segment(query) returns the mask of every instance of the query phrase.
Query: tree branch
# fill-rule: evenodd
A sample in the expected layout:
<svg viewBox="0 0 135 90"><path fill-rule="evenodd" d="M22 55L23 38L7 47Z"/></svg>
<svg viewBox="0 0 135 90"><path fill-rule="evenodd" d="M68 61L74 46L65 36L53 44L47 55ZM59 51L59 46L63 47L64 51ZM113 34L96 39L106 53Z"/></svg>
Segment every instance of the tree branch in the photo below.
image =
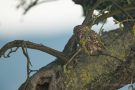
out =
<svg viewBox="0 0 135 90"><path fill-rule="evenodd" d="M119 10L115 10L109 13L107 13L103 15L100 16L96 19L94 24L97 24L98 22L103 20L114 15L121 14L122 13L121 10L117 9ZM124 11L128 11L135 10L135 6L130 6L132 5L128 6L127 6L123 8ZM89 22L88 25L91 25L91 22Z"/></svg>
<svg viewBox="0 0 135 90"><path fill-rule="evenodd" d="M90 9L89 9L85 19L82 24L84 25L88 25L91 29L91 27L93 24L93 22L92 15L95 9L96 11L100 4L101 4L105 2L109 1L111 0L97 0L93 7Z"/></svg>
<svg viewBox="0 0 135 90"><path fill-rule="evenodd" d="M35 6L40 5L38 4L42 4L47 2L56 1L54 0L44 0L42 1L36 0L32 2L27 6L29 7L25 8L25 10L23 14L26 14L29 10Z"/></svg>
<svg viewBox="0 0 135 90"><path fill-rule="evenodd" d="M92 15L95 9L102 3L103 3L103 1L105 2L107 0L98 0L97 1L94 5L92 9L89 9L85 19L82 24L85 25L89 22L92 24L93 19L92 21ZM91 27L90 23L89 26Z"/></svg>
<svg viewBox="0 0 135 90"><path fill-rule="evenodd" d="M25 10L23 14L25 14L33 7L38 3L38 0L34 0L36 1L30 3L30 5L28 5L28 6Z"/></svg>
<svg viewBox="0 0 135 90"><path fill-rule="evenodd" d="M122 8L121 7L117 5L118 4L114 2L116 1L108 0L98 0L93 7L94 8L89 9L85 19L82 24L84 25L84 24L89 26L91 28L92 25L96 24L101 21L102 21L107 18L112 16L115 15L123 13L130 17L132 20L132 17L126 12L128 11L135 10L135 6L131 5L127 5L126 7ZM93 20L92 16L94 9L95 11L97 7L101 4L107 1L110 1L118 7L118 10L115 10L108 13L102 15L98 17L97 18L94 22L93 24Z"/></svg>
<svg viewBox="0 0 135 90"><path fill-rule="evenodd" d="M8 49L10 49L16 47L23 47L24 42L26 46L27 44L27 48L39 50L43 52L47 53L51 55L61 59L65 61L66 60L68 59L67 55L66 57L65 54L61 52L54 49L53 49L41 44L37 44L29 41L17 40L13 41L12 41L3 46L0 50L0 57L2 57Z"/></svg>
<svg viewBox="0 0 135 90"><path fill-rule="evenodd" d="M120 6L117 2L117 0L110 0L120 11L121 9L121 12L125 14L125 15L131 19L133 19L133 17Z"/></svg>

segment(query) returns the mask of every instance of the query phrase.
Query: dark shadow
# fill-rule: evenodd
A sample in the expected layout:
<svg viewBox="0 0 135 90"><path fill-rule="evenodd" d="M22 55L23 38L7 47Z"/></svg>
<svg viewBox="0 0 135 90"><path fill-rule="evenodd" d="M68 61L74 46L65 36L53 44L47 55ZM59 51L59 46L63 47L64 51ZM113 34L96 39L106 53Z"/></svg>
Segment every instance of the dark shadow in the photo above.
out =
<svg viewBox="0 0 135 90"><path fill-rule="evenodd" d="M42 85L37 85L36 90L49 90L49 87L50 83L46 82Z"/></svg>

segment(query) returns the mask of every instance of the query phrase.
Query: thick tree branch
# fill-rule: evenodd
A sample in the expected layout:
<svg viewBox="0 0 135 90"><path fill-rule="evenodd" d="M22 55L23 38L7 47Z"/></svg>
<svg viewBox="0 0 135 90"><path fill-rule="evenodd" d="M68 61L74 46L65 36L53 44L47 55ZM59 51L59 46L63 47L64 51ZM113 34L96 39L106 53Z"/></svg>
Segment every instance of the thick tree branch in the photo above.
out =
<svg viewBox="0 0 135 90"><path fill-rule="evenodd" d="M16 47L23 47L24 42L25 44L27 47L27 48L39 50L43 52L47 53L58 58L63 59L61 60L66 60L69 58L66 56L61 52L53 49L41 44L37 44L29 41L17 40L13 41L12 41L3 46L0 50L0 57L2 57L8 49L10 49Z"/></svg>

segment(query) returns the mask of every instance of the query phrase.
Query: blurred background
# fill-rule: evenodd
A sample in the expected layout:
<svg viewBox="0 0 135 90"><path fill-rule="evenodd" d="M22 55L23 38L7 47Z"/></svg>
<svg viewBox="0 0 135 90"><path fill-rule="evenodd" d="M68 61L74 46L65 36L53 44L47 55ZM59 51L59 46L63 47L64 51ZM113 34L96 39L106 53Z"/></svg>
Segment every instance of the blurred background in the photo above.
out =
<svg viewBox="0 0 135 90"><path fill-rule="evenodd" d="M26 40L38 43L41 43L45 45L60 51L62 51L65 45L72 34L72 33L74 26L81 24L84 19L82 10L81 6L77 5L76 5L71 1L73 0L60 0L53 2L46 3L36 6L29 11L26 15L23 15L23 10L19 9L20 10L16 9L16 8L18 1L19 0L0 0L0 47L1 47L5 44L10 41L17 40ZM20 48L17 52L13 53L12 53L10 58L0 58L0 90L17 90L22 83L26 80L26 59L23 55L21 50ZM55 59L55 57L39 51L28 49L28 51L33 66L30 69L37 70L51 62ZM117 28L119 26L114 24L111 17L110 17L104 27L104 30L108 30ZM95 25L92 29L98 32L101 26L101 24L97 25L99 26ZM128 90L127 86L120 90Z"/></svg>

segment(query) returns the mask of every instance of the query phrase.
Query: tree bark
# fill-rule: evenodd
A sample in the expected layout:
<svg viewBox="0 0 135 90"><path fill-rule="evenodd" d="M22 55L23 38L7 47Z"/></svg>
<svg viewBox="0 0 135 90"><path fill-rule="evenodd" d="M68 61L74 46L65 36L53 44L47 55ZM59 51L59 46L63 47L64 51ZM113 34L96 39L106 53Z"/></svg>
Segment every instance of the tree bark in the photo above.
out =
<svg viewBox="0 0 135 90"><path fill-rule="evenodd" d="M121 31L118 29L112 31L106 32L105 31L101 37L104 43L105 47L105 48L102 53L97 54L92 56L85 53L83 51L78 54L67 67L65 71L64 68L64 64L60 62L62 61L58 59L57 59L51 63L46 66L42 67L40 70L30 77L30 79L26 82L24 82L19 89L20 90L114 90L118 89L131 82L131 81L135 82L135 46L134 48L135 42L135 37L131 32L127 31ZM73 53L75 44L73 36L72 36L67 44L62 52L70 56Z"/></svg>

